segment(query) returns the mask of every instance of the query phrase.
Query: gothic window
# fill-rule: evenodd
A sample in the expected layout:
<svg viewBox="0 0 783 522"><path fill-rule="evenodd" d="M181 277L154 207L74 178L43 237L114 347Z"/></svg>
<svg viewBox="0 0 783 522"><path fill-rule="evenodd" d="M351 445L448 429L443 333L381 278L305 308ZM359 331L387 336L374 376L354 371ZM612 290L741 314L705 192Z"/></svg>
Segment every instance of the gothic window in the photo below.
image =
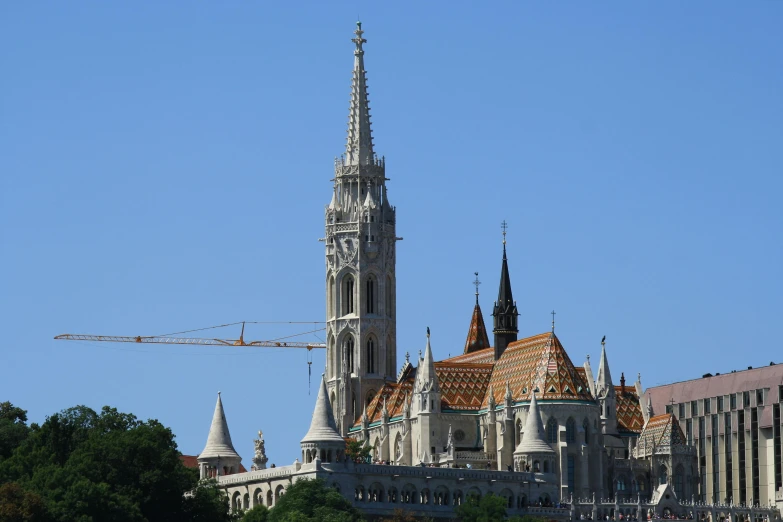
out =
<svg viewBox="0 0 783 522"><path fill-rule="evenodd" d="M548 421L546 426L547 442L551 444L557 443L558 433L558 424L556 420L552 416Z"/></svg>
<svg viewBox="0 0 783 522"><path fill-rule="evenodd" d="M329 279L327 296L327 300L328 314L330 318L335 316L335 280L333 275Z"/></svg>
<svg viewBox="0 0 783 522"><path fill-rule="evenodd" d="M386 359L386 367L385 369L386 375L393 376L395 371L394 362L394 347L392 346L391 337L387 336L385 347Z"/></svg>
<svg viewBox="0 0 783 522"><path fill-rule="evenodd" d="M683 479L683 475L684 473L683 468L680 464L676 469L674 476L674 487L675 493L679 499L684 498Z"/></svg>
<svg viewBox="0 0 783 522"><path fill-rule="evenodd" d="M348 275L344 277L343 286L343 315L354 313L354 279L352 275Z"/></svg>
<svg viewBox="0 0 783 522"><path fill-rule="evenodd" d="M372 374L377 373L377 356L376 343L374 338L370 337L367 341L366 349L367 365L367 373Z"/></svg>
<svg viewBox="0 0 783 522"><path fill-rule="evenodd" d="M393 315L392 284L391 278L387 275L386 282L385 294L386 300L386 315L391 318Z"/></svg>
<svg viewBox="0 0 783 522"><path fill-rule="evenodd" d="M370 275L366 281L366 312L369 314L373 314L377 311L375 309L376 297L376 281L374 276Z"/></svg>
<svg viewBox="0 0 783 522"><path fill-rule="evenodd" d="M589 444L589 435L590 429L589 422L587 418L585 418L583 422L584 436L585 441L584 439L585 444Z"/></svg>
<svg viewBox="0 0 783 522"><path fill-rule="evenodd" d="M626 480L624 476L620 476L617 480L617 492L623 492L625 491L627 486L626 484Z"/></svg>
<svg viewBox="0 0 783 522"><path fill-rule="evenodd" d="M573 418L568 418L566 425L566 442L571 443L575 442L576 438L576 431L575 422Z"/></svg>
<svg viewBox="0 0 783 522"><path fill-rule="evenodd" d="M353 413L355 418L358 418L359 415L357 407L357 404L355 392L352 392L352 407Z"/></svg>
<svg viewBox="0 0 783 522"><path fill-rule="evenodd" d="M347 360L348 371L353 374L354 370L354 340L352 336L348 335L345 340L343 348L345 352L345 356Z"/></svg>
<svg viewBox="0 0 783 522"><path fill-rule="evenodd" d="M659 469L659 484L663 485L667 483L668 473L667 467L662 465Z"/></svg>
<svg viewBox="0 0 783 522"><path fill-rule="evenodd" d="M521 419L517 419L516 423L515 436L515 446L519 445L521 441L521 437L522 423Z"/></svg>
<svg viewBox="0 0 783 522"><path fill-rule="evenodd" d="M329 363L329 372L332 377L335 377L339 374L340 370L341 361L338 354L336 353L334 337L330 337L329 342L329 353L332 359Z"/></svg>

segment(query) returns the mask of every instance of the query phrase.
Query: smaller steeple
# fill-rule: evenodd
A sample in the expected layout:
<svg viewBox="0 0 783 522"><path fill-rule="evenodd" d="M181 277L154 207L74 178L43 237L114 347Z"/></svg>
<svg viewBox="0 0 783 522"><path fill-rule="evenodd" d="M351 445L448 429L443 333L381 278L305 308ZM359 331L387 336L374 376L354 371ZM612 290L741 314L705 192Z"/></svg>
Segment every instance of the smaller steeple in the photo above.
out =
<svg viewBox="0 0 783 522"><path fill-rule="evenodd" d="M503 232L503 254L501 270L501 274L498 297L493 310L494 326L493 330L494 336L494 357L497 361L505 350L508 344L517 340L518 331L517 318L519 314L512 293L506 251L506 236L507 224L504 220L501 225Z"/></svg>
<svg viewBox="0 0 783 522"><path fill-rule="evenodd" d="M332 407L327 395L325 378L322 374L322 378L309 430L301 442L306 443L331 442L339 442L344 444L344 440L338 433L333 413Z"/></svg>
<svg viewBox="0 0 783 522"><path fill-rule="evenodd" d="M506 384L506 391L505 396L504 398L507 405L512 405L513 403L513 396L509 381L507 379Z"/></svg>
<svg viewBox="0 0 783 522"><path fill-rule="evenodd" d="M530 403L522 437L519 444L514 452L515 468L520 471L524 469L522 462L526 462L529 466L535 457L552 458L556 453L546 441L544 428L542 419L540 415L535 391L532 391Z"/></svg>
<svg viewBox="0 0 783 522"><path fill-rule="evenodd" d="M610 372L605 346L605 335L601 341L602 347L601 359L596 380L596 385L597 398L601 406L601 416L602 430L604 434L616 434L617 428L616 395Z"/></svg>
<svg viewBox="0 0 783 522"><path fill-rule="evenodd" d="M494 389L491 383L489 389L489 394L488 407L490 411L494 410L496 406L496 401L494 395Z"/></svg>
<svg viewBox="0 0 783 522"><path fill-rule="evenodd" d="M430 342L430 330L427 326L427 339L423 358L416 372L416 392L439 392L439 385L434 365L434 356L433 358Z"/></svg>
<svg viewBox="0 0 783 522"><path fill-rule="evenodd" d="M476 300L463 353L466 354L485 349L490 347L486 328L479 302L479 294L478 287L481 283L478 279L478 272L474 272L476 277L473 284L476 286Z"/></svg>
<svg viewBox="0 0 783 522"><path fill-rule="evenodd" d="M198 457L201 478L214 477L238 472L241 459L233 447L224 411L220 392L219 392L207 441L204 449Z"/></svg>

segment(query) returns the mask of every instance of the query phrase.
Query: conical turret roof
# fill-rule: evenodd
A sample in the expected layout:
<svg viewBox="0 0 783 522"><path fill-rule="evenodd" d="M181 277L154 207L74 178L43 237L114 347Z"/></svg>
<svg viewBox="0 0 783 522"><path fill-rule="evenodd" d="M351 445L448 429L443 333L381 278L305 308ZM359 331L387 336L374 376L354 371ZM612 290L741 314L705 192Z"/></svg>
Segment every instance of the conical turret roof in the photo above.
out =
<svg viewBox="0 0 783 522"><path fill-rule="evenodd" d="M437 376L435 371L434 360L430 343L430 335L429 328L427 328L427 340L423 359L421 361L419 366L416 370L416 381L415 392L428 391L439 392L439 385Z"/></svg>
<svg viewBox="0 0 783 522"><path fill-rule="evenodd" d="M222 403L220 392L218 392L218 396L209 433L207 442L204 449L198 457L200 459L217 457L226 458L241 458L234 449L228 427Z"/></svg>
<svg viewBox="0 0 783 522"><path fill-rule="evenodd" d="M463 354L471 353L491 347L487 332L481 309L477 301L474 309Z"/></svg>
<svg viewBox="0 0 783 522"><path fill-rule="evenodd" d="M601 357L596 382L596 392L599 398L605 395L614 395L614 385L613 385L604 343L602 341L602 348Z"/></svg>
<svg viewBox="0 0 783 522"><path fill-rule="evenodd" d="M321 384L315 406L310 427L306 435L300 442L305 443L328 442L335 442L344 444L344 440L338 432L335 421L331 404L328 398L324 375L322 377Z"/></svg>
<svg viewBox="0 0 783 522"><path fill-rule="evenodd" d="M531 400L522 438L514 453L556 453L546 442L543 422L540 416L535 391L531 396Z"/></svg>

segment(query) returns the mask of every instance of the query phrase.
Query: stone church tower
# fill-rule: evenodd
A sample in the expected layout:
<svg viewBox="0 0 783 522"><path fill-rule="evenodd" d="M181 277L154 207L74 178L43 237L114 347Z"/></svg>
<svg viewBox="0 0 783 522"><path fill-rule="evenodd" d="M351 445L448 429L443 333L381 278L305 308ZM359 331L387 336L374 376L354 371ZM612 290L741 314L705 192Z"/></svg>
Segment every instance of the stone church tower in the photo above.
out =
<svg viewBox="0 0 783 522"><path fill-rule="evenodd" d="M355 46L346 150L343 155L335 160L335 174L332 198L325 211L326 233L325 237L327 304L327 387L339 432L344 436L385 381L395 379L396 368L395 287L395 244L398 239L395 234L395 209L389 204L385 182L385 159L377 157L373 149L366 75L361 25L358 21L353 41Z"/></svg>

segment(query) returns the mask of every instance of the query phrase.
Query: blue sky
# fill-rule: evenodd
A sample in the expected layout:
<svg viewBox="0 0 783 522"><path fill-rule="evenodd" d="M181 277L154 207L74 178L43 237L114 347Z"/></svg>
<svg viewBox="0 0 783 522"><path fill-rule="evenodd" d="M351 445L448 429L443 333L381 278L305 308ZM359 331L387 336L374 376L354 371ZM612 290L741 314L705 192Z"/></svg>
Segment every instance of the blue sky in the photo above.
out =
<svg viewBox="0 0 783 522"><path fill-rule="evenodd" d="M484 8L473 2L188 3L158 2L4 3L0 8L0 290L2 324L0 397L27 409L32 421L76 404L113 406L171 426L184 453L197 454L205 443L217 391L222 391L234 443L248 466L256 430L264 429L271 463L288 464L296 458L312 412L305 352L293 351L66 343L51 338L64 332L129 335L159 334L240 321L322 321L324 310L323 211L331 196L332 161L344 148L352 55L351 35L358 12L366 29L366 56L376 150L386 156L389 195L398 215L398 360L423 348L428 325L436 359L462 352L473 305L473 271L481 273L481 305L488 320L497 290L501 257L500 221L509 221L508 254L522 337L547 331L555 308L558 334L576 365L598 355L604 334L614 380L640 373L646 386L782 361L779 334L783 304L783 157L783 2L495 2ZM310 330L310 325L249 325L245 338L268 339ZM324 364L323 352L314 354L313 393ZM210 336L237 337L237 327L203 333Z"/></svg>

